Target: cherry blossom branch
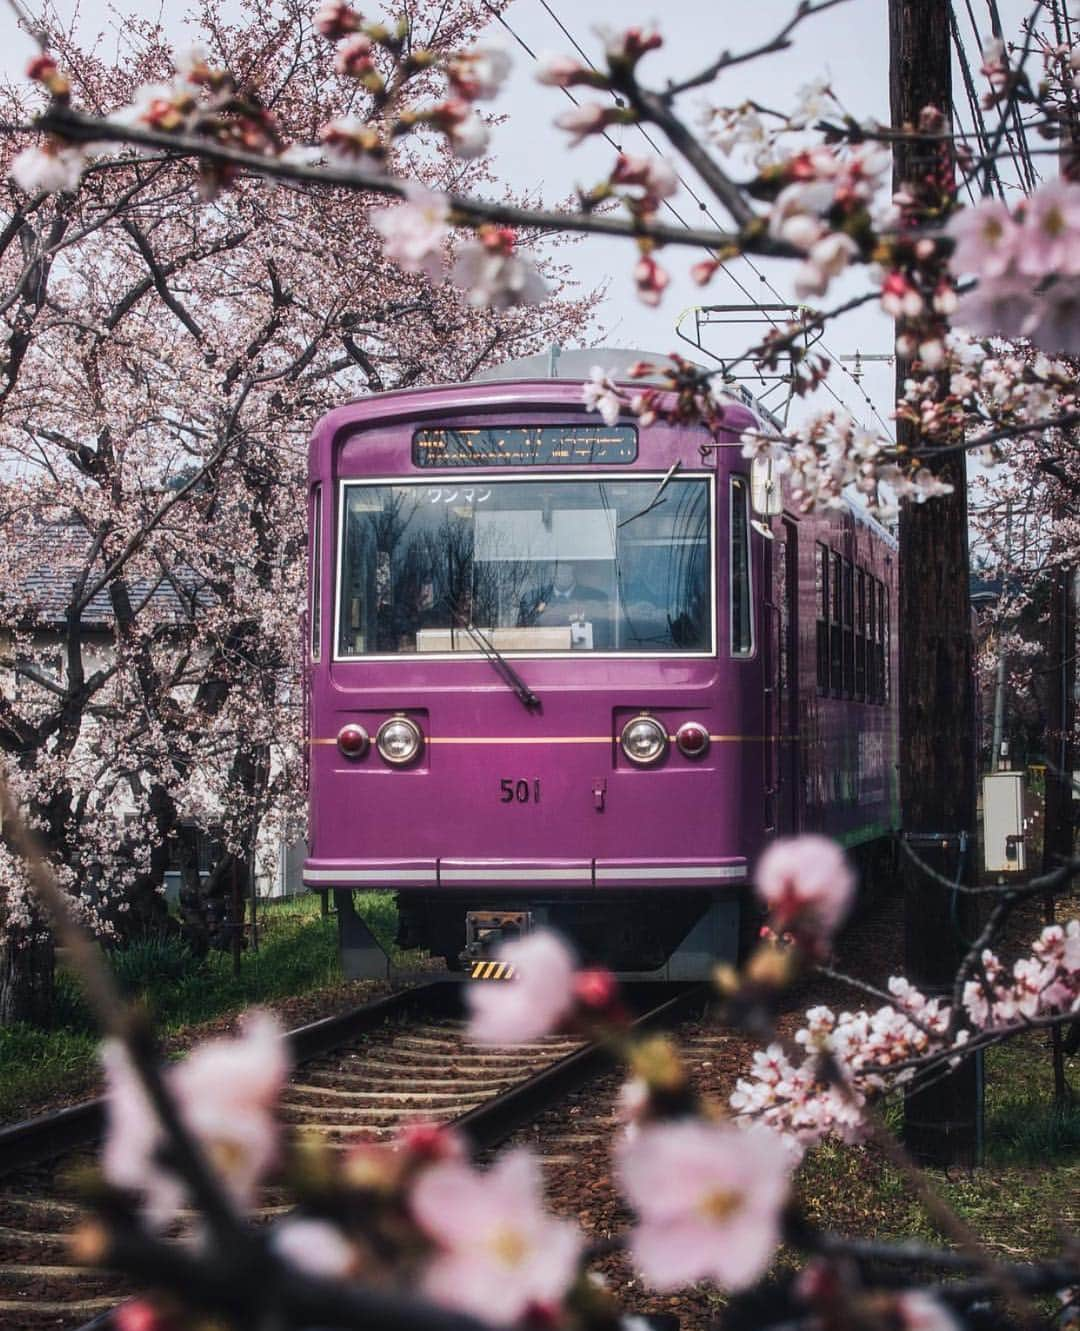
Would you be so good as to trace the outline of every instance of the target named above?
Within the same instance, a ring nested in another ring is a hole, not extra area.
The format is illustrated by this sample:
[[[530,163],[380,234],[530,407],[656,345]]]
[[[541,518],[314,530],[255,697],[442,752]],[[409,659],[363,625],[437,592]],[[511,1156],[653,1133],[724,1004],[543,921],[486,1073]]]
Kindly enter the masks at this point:
[[[252,171],[257,174],[288,181],[382,194],[400,198],[406,197],[406,182],[370,170],[324,166],[315,167],[296,161],[230,148],[193,135],[165,133],[135,125],[123,125],[53,105],[35,121],[36,127],[76,143],[127,142],[169,151],[176,157],[193,157]],[[450,193],[447,199],[452,212],[464,222],[530,227],[543,232],[576,232],[634,238],[646,237],[660,243],[737,252],[742,250],[773,257],[799,257],[795,248],[762,234],[744,239],[737,234],[714,229],[677,227],[654,222],[627,221],[604,214],[535,210]]]
[[[714,62],[695,75],[676,83],[669,83],[661,95],[664,101],[669,103],[681,94],[713,82],[722,71],[789,48],[792,34],[799,24],[847,0],[818,0],[817,4],[809,0],[800,0],[793,15],[777,33],[774,37],[758,46],[734,55],[726,51]]]
[[[273,1256],[263,1245],[249,1244],[245,1252],[189,1253],[176,1243],[155,1239],[141,1229],[113,1224],[89,1238],[96,1261],[121,1271],[137,1273],[140,1279],[208,1312],[224,1313],[248,1320],[256,1309],[285,1326],[328,1327],[351,1331],[490,1331],[490,1324],[405,1294],[383,1292],[376,1286],[315,1277]]]
[[[903,1178],[935,1227],[981,1270],[985,1272],[988,1285],[1003,1296],[1019,1315],[1021,1322],[1034,1325],[1038,1318],[1038,1313],[1011,1272],[998,1263],[995,1256],[984,1244],[978,1235],[945,1199],[926,1173],[911,1157],[873,1108],[867,1107],[864,1111],[869,1138]]]

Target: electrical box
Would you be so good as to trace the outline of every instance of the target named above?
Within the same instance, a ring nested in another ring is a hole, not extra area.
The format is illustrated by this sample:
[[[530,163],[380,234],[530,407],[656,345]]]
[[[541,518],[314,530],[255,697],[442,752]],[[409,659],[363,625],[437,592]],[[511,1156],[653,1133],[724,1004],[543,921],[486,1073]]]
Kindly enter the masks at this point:
[[[1023,773],[1018,771],[1004,771],[986,775],[983,779],[983,833],[984,867],[986,872],[995,874],[1019,872],[1026,870],[1023,804]]]

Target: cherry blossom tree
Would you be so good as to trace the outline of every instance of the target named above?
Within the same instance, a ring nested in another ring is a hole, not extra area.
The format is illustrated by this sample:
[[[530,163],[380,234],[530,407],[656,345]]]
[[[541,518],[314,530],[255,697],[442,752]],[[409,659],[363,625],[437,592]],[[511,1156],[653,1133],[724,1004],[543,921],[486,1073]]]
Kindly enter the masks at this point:
[[[161,921],[162,883],[169,846],[182,873],[182,902],[195,943],[221,938],[219,900],[235,872],[246,877],[254,850],[302,824],[304,796],[299,669],[303,586],[307,434],[320,413],[350,396],[432,380],[458,380],[503,357],[530,352],[586,326],[593,298],[570,295],[561,269],[550,259],[524,278],[540,307],[491,310],[456,286],[433,287],[406,250],[383,253],[378,200],[337,191],[320,194],[251,177],[201,204],[208,182],[191,163],[162,154],[123,153],[90,169],[78,195],[30,193],[9,181],[0,265],[7,351],[0,369],[0,444],[6,461],[0,493],[0,593],[9,632],[5,663],[13,684],[0,699],[0,739],[21,801],[93,925],[111,935]],[[325,43],[308,50],[312,21],[303,7],[253,3],[236,23],[210,5],[198,15],[218,70],[257,70],[282,132],[299,137],[312,125],[344,115],[356,98],[351,76],[337,72],[341,54]],[[52,965],[17,861],[0,851],[4,924],[0,1019],[44,1013]],[[174,58],[160,27],[131,23],[123,63],[112,63],[53,26],[50,43],[73,71],[80,101],[106,111],[138,97],[146,80],[170,76]],[[476,30],[475,10],[434,5],[413,17],[436,50],[454,50]],[[480,188],[490,175],[483,157],[458,162],[445,149],[414,160],[415,174],[436,189],[452,177]],[[199,874],[198,841],[213,834],[225,849],[208,881]],[[28,115],[23,89],[6,89],[4,119]],[[447,240],[446,262],[469,260]],[[491,251],[491,261],[504,268],[517,260]],[[5,169],[19,146],[7,139]]]
[[[512,321],[541,296],[546,277],[527,246],[543,233],[596,232],[628,238],[637,296],[656,306],[670,281],[664,249],[709,247],[694,274],[704,285],[739,252],[789,259],[795,299],[821,303],[744,352],[762,370],[790,357],[799,393],[814,393],[832,367],[804,341],[843,311],[874,301],[897,322],[897,350],[913,367],[895,412],[917,428],[918,451],[900,448],[830,408],[783,433],[750,431],[743,450],[791,473],[790,494],[801,508],[839,504],[852,484],[874,505],[933,499],[943,488],[926,457],[978,448],[987,458],[1080,423],[1070,357],[1080,351],[1080,186],[1070,181],[1074,92],[1080,63],[1061,4],[1038,5],[1013,46],[995,40],[981,56],[989,134],[976,143],[954,133],[943,108],[925,107],[915,124],[886,129],[848,113],[821,82],[803,90],[792,108],[716,102],[723,72],[787,47],[802,26],[842,0],[802,0],[768,43],[721,56],[661,89],[645,81],[661,32],[637,26],[608,34],[603,69],[561,55],[542,63],[542,82],[596,96],[557,118],[570,144],[620,124],[651,125],[696,173],[728,220],[722,229],[669,228],[658,211],[679,183],[670,166],[618,153],[609,174],[560,211],[487,196],[485,108],[506,74],[505,56],[472,41],[480,14],[434,43],[424,29],[430,11],[370,20],[339,0],[328,0],[311,19],[296,9],[277,32],[292,61],[336,72],[339,101],[278,97],[274,77],[215,48],[167,66],[163,57],[96,102],[55,36],[30,68],[43,106],[10,172],[33,209],[69,213],[117,171],[198,180],[204,209],[171,217],[183,269],[197,244],[217,243],[214,292],[196,314],[167,249],[154,268],[129,230],[99,275],[138,253],[142,278],[174,320],[156,353],[165,382],[192,374],[226,421],[186,408],[207,439],[141,416],[121,437],[166,435],[197,470],[166,514],[194,511],[213,541],[222,512],[254,534],[241,567],[249,585],[289,581],[261,538],[280,495],[254,479],[272,473],[267,458],[331,353],[385,387],[365,342],[357,356],[326,309],[352,309],[354,273],[318,247],[311,202],[388,195],[362,236],[347,206],[339,223],[373,270],[390,262],[431,320],[492,309]],[[888,1095],[939,1077],[977,1050],[1026,1030],[1062,1027],[1080,1012],[1080,924],[1048,925],[1010,967],[995,949],[997,934],[1022,899],[1062,892],[1080,867],[1070,859],[1022,889],[989,890],[990,915],[945,996],[925,996],[899,976],[853,1012],[814,1007],[791,1044],[777,1038],[773,1017],[779,993],[825,959],[851,898],[851,877],[836,847],[813,841],[772,848],[757,873],[770,924],[743,966],[716,975],[730,1021],[761,1034],[763,1046],[725,1107],[701,1100],[673,1043],[633,1037],[612,976],[578,972],[573,956],[542,934],[515,945],[516,999],[499,1012],[477,991],[474,1038],[507,1043],[564,1025],[600,1039],[629,1069],[614,1173],[636,1216],[626,1242],[648,1282],[662,1289],[707,1276],[750,1296],[782,1239],[806,1261],[773,1302],[779,1325],[951,1328],[997,1299],[1002,1323],[1034,1324],[1032,1297],[1059,1291],[1074,1309],[1080,1280],[1073,1248],[1056,1260],[1006,1265],[985,1250],[903,1156],[877,1112]],[[393,1151],[361,1146],[339,1180],[317,1163],[304,1178],[306,1212],[263,1241],[239,1216],[278,1145],[266,1103],[284,1073],[260,1025],[227,1052],[214,1047],[188,1076],[165,1077],[137,1038],[112,1055],[114,1121],[105,1160],[107,1183],[136,1192],[104,1215],[94,1255],[214,1311],[253,1316],[271,1289],[281,1323],[472,1328],[478,1324],[612,1326],[620,1311],[584,1278],[589,1250],[572,1230],[543,1211],[535,1161],[513,1154],[479,1182],[459,1139],[434,1129],[409,1132]],[[828,1137],[874,1141],[908,1179],[953,1247],[860,1245],[812,1224],[792,1200],[790,1178],[801,1153]],[[273,249],[269,288],[232,270],[229,227],[248,225],[271,187],[287,193],[286,217],[348,293],[336,307],[332,280],[301,310],[296,259]],[[711,372],[676,361],[665,391],[628,392],[596,373],[584,401],[608,417],[626,404],[647,424],[661,417],[724,428],[725,400]],[[1066,172],[1020,197],[960,204],[958,183],[984,191],[1017,114],[1065,158]],[[9,794],[4,815],[15,855],[72,942],[110,1031],[123,1036],[124,1022],[65,914],[57,873],[34,850]],[[180,540],[164,563],[181,589],[192,559],[208,622],[228,621],[228,577]],[[203,1211],[207,1233],[191,1252],[164,1248],[153,1225],[183,1197]],[[229,761],[215,768],[223,791],[253,799],[230,688],[220,702]],[[258,287],[261,318],[235,339],[221,293]],[[247,1097],[224,1075],[191,1099],[206,1070],[233,1060],[265,1071]],[[917,143],[923,175],[890,192],[891,148]],[[222,659],[282,670],[255,628]],[[53,316],[33,276],[17,284],[31,326]],[[867,274],[866,291],[829,308],[834,281],[854,269]],[[49,396],[26,351],[14,361],[19,393]],[[49,831],[20,768],[11,789],[39,830]],[[159,567],[144,536],[122,560],[149,579]],[[702,91],[710,100],[704,132],[695,133],[681,108]],[[159,447],[138,492],[163,502]],[[188,319],[227,344],[204,376],[207,352]],[[175,640],[164,630],[141,650],[171,660]],[[129,405],[117,391],[95,428]],[[894,1278],[880,1275],[882,1260],[904,1266]],[[71,749],[55,779],[70,781]]]

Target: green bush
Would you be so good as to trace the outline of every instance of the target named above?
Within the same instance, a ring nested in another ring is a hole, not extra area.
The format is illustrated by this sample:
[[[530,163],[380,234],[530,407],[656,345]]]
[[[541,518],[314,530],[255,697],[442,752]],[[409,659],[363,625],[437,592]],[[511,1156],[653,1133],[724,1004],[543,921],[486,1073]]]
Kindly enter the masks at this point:
[[[135,997],[177,983],[195,968],[196,961],[188,945],[178,936],[153,935],[134,941],[108,954],[110,968],[121,990],[126,996]]]

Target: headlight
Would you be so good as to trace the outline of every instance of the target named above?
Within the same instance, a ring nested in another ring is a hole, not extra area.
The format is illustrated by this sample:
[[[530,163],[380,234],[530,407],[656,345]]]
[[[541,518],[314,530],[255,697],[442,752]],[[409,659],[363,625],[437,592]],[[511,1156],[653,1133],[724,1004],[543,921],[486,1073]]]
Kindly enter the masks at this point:
[[[419,753],[423,743],[422,733],[417,725],[407,717],[394,717],[382,724],[377,732],[376,745],[380,754],[384,760],[393,765],[405,765],[412,761]]]
[[[640,716],[634,718],[625,725],[621,734],[621,745],[628,759],[636,764],[645,765],[655,762],[665,753],[667,746],[667,736],[665,728],[654,718],[647,716]]]
[[[337,742],[340,752],[346,757],[352,759],[362,758],[367,752],[369,745],[369,736],[364,727],[355,723],[349,723],[342,727],[337,736]]]
[[[710,739],[708,732],[705,727],[696,722],[689,721],[681,725],[678,729],[675,736],[677,747],[687,757],[696,758],[701,756],[708,750]]]

